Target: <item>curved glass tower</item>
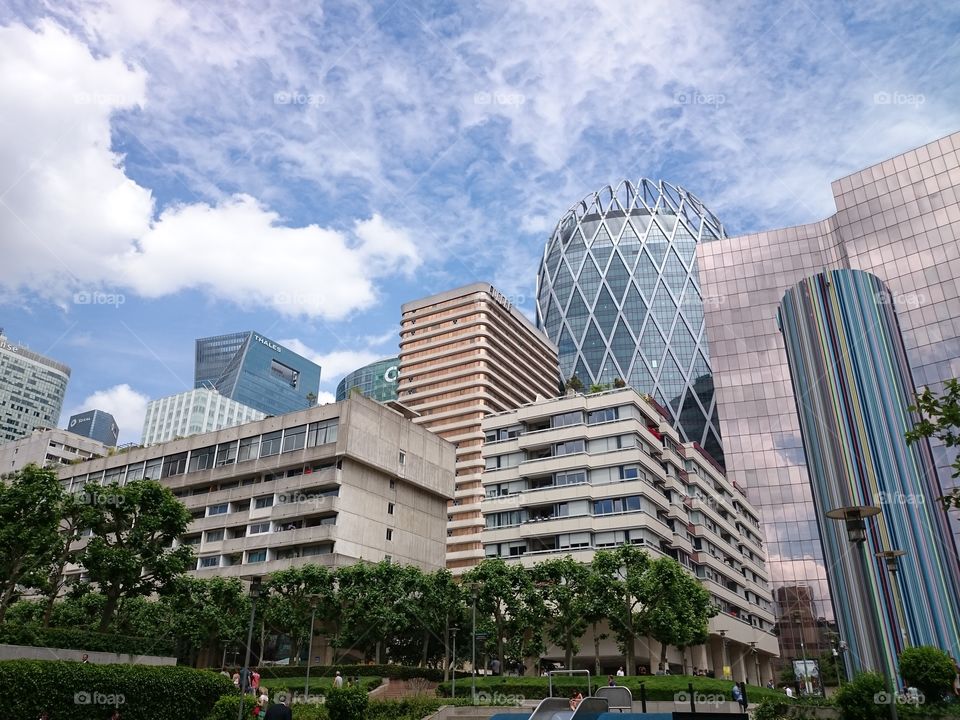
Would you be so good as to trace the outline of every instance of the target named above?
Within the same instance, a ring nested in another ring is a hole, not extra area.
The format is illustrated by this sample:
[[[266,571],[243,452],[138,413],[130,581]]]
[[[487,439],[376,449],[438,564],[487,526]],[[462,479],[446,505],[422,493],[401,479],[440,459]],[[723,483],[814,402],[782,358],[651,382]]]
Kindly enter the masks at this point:
[[[336,402],[344,401],[352,391],[356,390],[365,396],[380,402],[392,401],[397,399],[397,383],[399,360],[396,356],[371,363],[349,373],[339,382],[336,392]]]
[[[726,237],[720,221],[693,195],[667,182],[642,179],[635,184],[626,181],[591,194],[572,207],[559,222],[546,246],[538,275],[537,298],[537,323],[558,347],[561,373],[565,379],[575,374],[584,385],[613,383],[617,379],[652,397],[670,413],[684,440],[698,442],[722,465],[723,459],[704,324],[703,301],[700,291],[695,253],[698,242]]]

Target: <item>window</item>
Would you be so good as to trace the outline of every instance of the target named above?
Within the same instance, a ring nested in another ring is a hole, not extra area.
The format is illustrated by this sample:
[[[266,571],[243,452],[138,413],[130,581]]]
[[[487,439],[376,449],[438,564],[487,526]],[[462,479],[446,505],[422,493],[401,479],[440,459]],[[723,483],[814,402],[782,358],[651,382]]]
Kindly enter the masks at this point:
[[[281,450],[282,442],[282,431],[278,430],[273,432],[264,434],[261,439],[261,443],[259,457],[266,457],[279,454]]]
[[[143,478],[158,480],[160,479],[160,474],[163,462],[162,458],[155,458],[146,462]]]
[[[396,481],[393,479],[392,478],[389,482],[389,489],[393,490],[396,486]]]
[[[225,514],[228,512],[228,503],[220,503],[222,504],[213,505],[208,507],[207,516],[212,516],[216,515]]]
[[[618,408],[605,408],[598,410],[589,412],[587,416],[587,423],[592,425],[601,423],[610,422],[618,419]]]
[[[575,411],[553,416],[551,419],[551,427],[556,428],[583,423],[583,413],[579,411]]]
[[[304,449],[305,445],[307,430],[307,425],[287,429],[284,433],[283,439],[282,452],[287,452]]]
[[[395,509],[394,503],[390,502],[388,504],[387,513],[393,515],[394,513],[394,507]]]
[[[586,483],[586,472],[581,470],[582,471],[576,471],[556,474],[554,484],[557,486],[581,484]]]
[[[143,478],[144,468],[144,462],[139,463],[128,466],[127,473],[127,482],[130,482],[134,480],[138,480]]]
[[[388,541],[392,541],[393,537],[393,529],[387,529],[386,532],[386,540]]]
[[[620,467],[620,478],[624,480],[628,480],[637,479],[640,477],[639,469],[636,467]]]
[[[299,383],[300,372],[281,363],[274,359],[271,362],[271,374],[276,377],[282,380],[293,388],[297,388]]]
[[[189,468],[189,472],[205,470],[212,468],[214,464],[216,446],[207,447],[192,451],[190,455]]]
[[[400,465],[404,465],[405,463],[405,459],[406,455],[404,451],[399,451],[398,461]]]
[[[202,568],[208,568],[215,567],[219,566],[219,556],[209,556],[200,558],[199,567]]]
[[[237,457],[237,463],[255,459],[257,456],[257,451],[259,447],[260,439],[259,435],[253,437],[240,439]]]
[[[237,454],[237,441],[231,441],[227,443],[222,443],[217,446],[215,466],[218,467],[236,462]]]
[[[209,531],[206,534],[206,542],[218,542],[224,540],[224,529]]]
[[[338,434],[338,418],[310,424],[307,439],[307,447],[312,447],[332,442],[336,442]]]
[[[268,508],[273,506],[273,495],[269,495],[256,498],[254,505],[255,509],[259,509]]]
[[[486,458],[485,465],[485,470],[491,470],[516,467],[523,461],[524,457],[523,452],[514,453],[490,457]]]
[[[250,535],[261,534],[270,532],[270,522],[264,522],[260,523],[252,524],[249,526],[248,533]]]
[[[253,550],[248,552],[247,557],[247,563],[251,564],[256,563],[265,562],[267,557],[267,549],[261,549],[259,550]]]
[[[579,439],[556,444],[554,455],[557,456],[584,452],[585,448],[583,439]]]

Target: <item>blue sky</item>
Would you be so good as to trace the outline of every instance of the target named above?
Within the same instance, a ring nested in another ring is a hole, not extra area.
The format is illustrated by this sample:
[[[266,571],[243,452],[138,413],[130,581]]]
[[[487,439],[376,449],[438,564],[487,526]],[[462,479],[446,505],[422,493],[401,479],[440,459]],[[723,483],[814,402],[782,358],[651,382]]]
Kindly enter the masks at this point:
[[[138,440],[145,400],[186,389],[192,382],[193,338],[252,328],[318,359],[323,366],[322,398],[346,371],[395,351],[401,303],[473,280],[491,280],[531,314],[537,265],[546,238],[564,211],[587,193],[624,178],[665,178],[696,193],[734,233],[811,221],[833,212],[830,180],[960,128],[960,9],[936,3],[736,2],[476,2],[181,3],[169,1],[13,3],[0,8],[0,313],[7,335],[74,368],[64,413],[95,406],[115,412],[125,440]]]

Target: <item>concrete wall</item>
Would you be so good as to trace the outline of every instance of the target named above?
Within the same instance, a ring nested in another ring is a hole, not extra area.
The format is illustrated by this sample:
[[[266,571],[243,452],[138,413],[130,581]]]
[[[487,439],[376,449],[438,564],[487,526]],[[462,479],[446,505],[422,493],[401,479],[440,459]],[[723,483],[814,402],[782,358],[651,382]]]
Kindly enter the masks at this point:
[[[52,660],[81,661],[84,655],[88,655],[88,661],[93,664],[131,664],[155,666],[169,666],[176,665],[176,658],[172,657],[124,654],[67,649],[0,644],[0,660],[28,659],[33,660]]]

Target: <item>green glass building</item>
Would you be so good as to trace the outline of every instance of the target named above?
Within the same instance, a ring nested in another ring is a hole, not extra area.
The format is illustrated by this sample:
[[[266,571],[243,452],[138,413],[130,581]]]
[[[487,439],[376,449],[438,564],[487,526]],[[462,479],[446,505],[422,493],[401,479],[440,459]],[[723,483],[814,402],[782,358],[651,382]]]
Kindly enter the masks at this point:
[[[351,372],[344,377],[338,385],[335,398],[338,402],[346,399],[355,389],[365,396],[379,402],[385,402],[397,399],[397,381],[399,362],[398,357],[392,357],[374,362]]]

